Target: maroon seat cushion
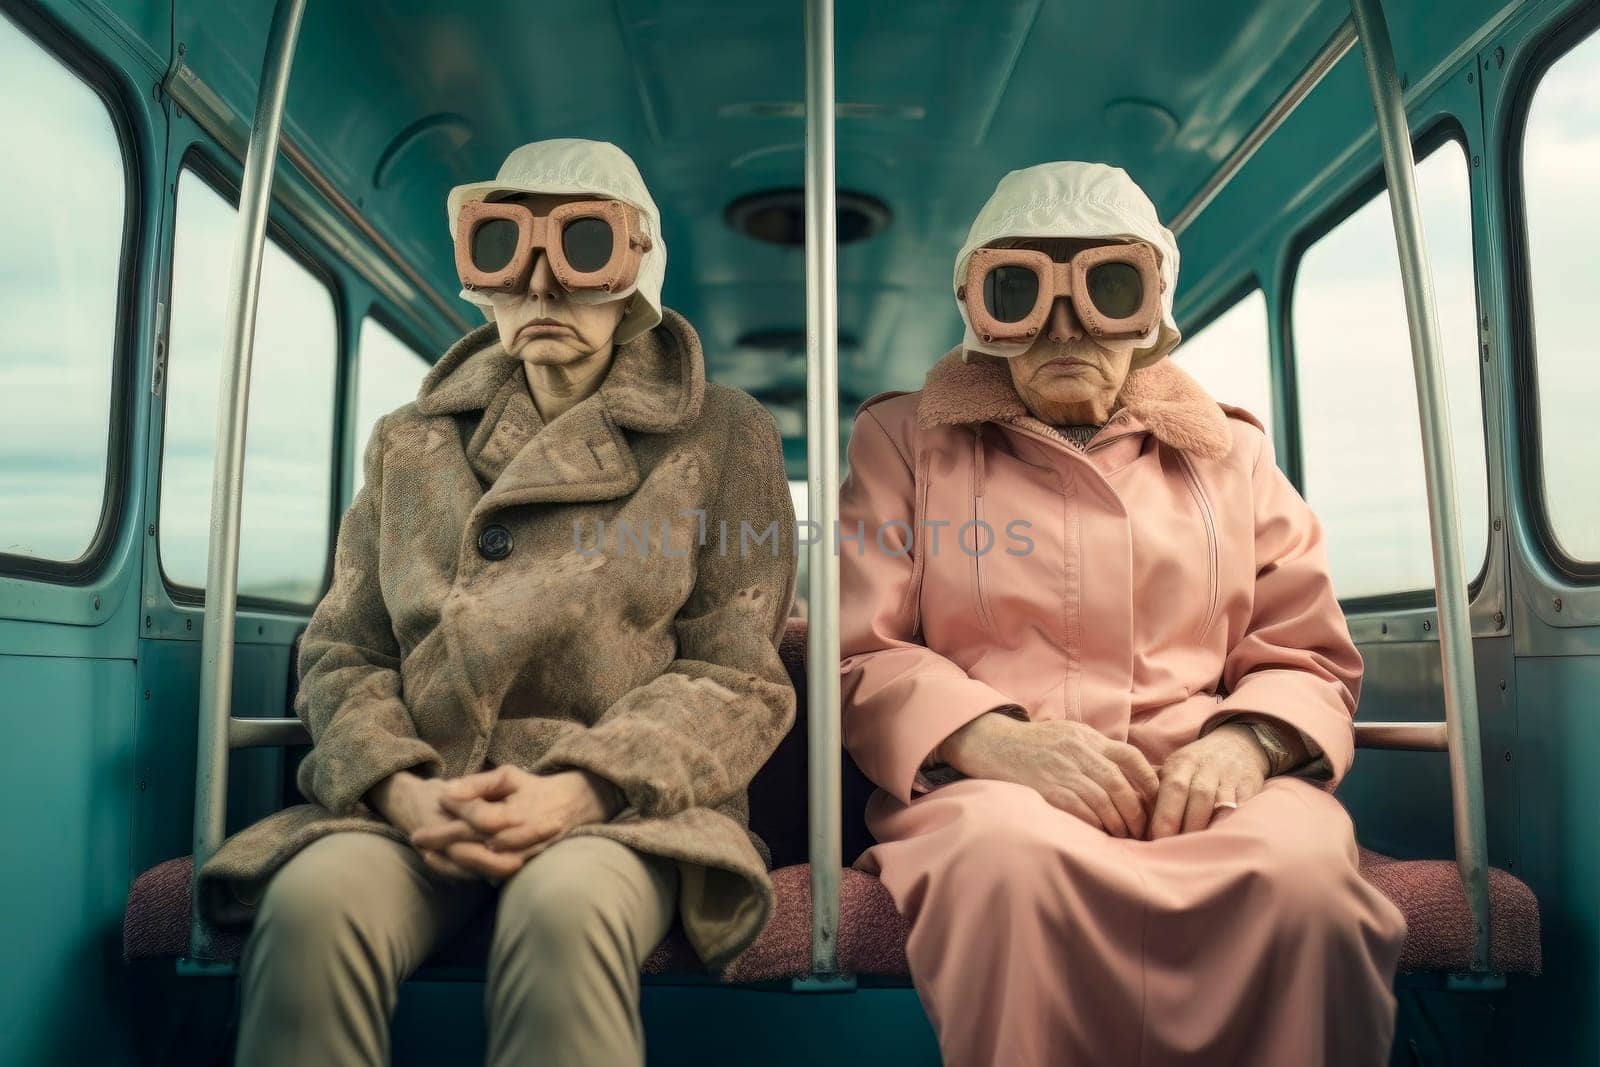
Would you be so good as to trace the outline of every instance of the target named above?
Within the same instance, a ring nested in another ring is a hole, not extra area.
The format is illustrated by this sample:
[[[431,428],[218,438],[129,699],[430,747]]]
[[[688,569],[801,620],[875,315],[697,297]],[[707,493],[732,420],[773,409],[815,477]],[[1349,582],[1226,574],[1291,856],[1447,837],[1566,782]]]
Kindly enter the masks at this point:
[[[187,951],[192,859],[186,856],[164,862],[140,875],[131,889],[124,920],[124,959],[129,960],[182,957]],[[904,975],[906,926],[879,880],[852,869],[842,871],[839,950],[841,966],[856,974]],[[808,865],[795,865],[772,872],[778,902],[773,917],[756,942],[729,969],[725,980],[743,983],[797,977],[810,972],[810,874]],[[482,968],[486,960],[492,929],[491,915],[486,911],[429,961],[429,966]],[[704,973],[695,953],[676,926],[643,966],[645,974],[683,974]],[[236,962],[241,954],[245,933],[240,927],[219,930],[214,945],[219,962]]]
[[[778,651],[797,694],[797,712],[793,727],[749,785],[750,826],[770,848],[772,865],[777,868],[808,862],[809,831],[807,807],[803,799],[808,794],[807,757],[807,693],[806,662],[807,623],[800,619],[789,620]],[[841,753],[841,813],[842,857],[848,865],[872,843],[863,818],[867,801],[874,789],[847,753]]]
[[[841,871],[839,924],[837,950],[839,967],[843,973],[905,977],[909,974],[904,949],[910,926],[898,912],[886,887],[875,877],[848,867]],[[810,972],[811,934],[811,867],[806,863],[778,869],[771,874],[778,901],[773,915],[757,941],[731,964],[724,977],[726,981],[743,983],[804,976]]]
[[[138,876],[131,888],[124,918],[124,960],[182,957],[187,953],[192,864],[192,857],[182,856],[162,863]],[[486,911],[427,962],[436,967],[481,967],[486,960],[492,929],[491,915]],[[697,957],[676,927],[643,965],[646,974],[675,973],[699,970]],[[214,939],[215,958],[220,962],[237,962],[242,951],[246,930],[240,927],[219,928]]]
[[[1447,861],[1401,861],[1362,849],[1362,875],[1400,908],[1410,928],[1400,961],[1401,971],[1465,972],[1470,967],[1471,921],[1454,863]],[[845,973],[906,977],[905,943],[908,928],[881,881],[848,867],[842,871],[838,959]],[[777,901],[773,917],[756,942],[728,968],[726,981],[744,983],[797,977],[808,973],[810,958],[810,866],[797,863],[772,872]],[[182,856],[143,872],[131,889],[124,924],[124,955],[127,960],[179,957],[187,946],[191,860]],[[1542,964],[1538,905],[1529,887],[1507,872],[1491,869],[1492,966],[1502,973],[1538,974]],[[482,967],[492,926],[487,913],[429,962],[435,966]],[[644,964],[645,974],[699,973],[701,969],[691,948],[676,927]],[[221,960],[236,961],[243,945],[242,931],[221,930],[216,945]]]
[[[1396,904],[1408,922],[1408,935],[1400,957],[1400,971],[1463,972],[1470,968],[1473,927],[1465,895],[1455,862],[1442,860],[1398,860],[1363,848],[1360,853],[1361,871],[1365,879]],[[1506,871],[1490,868],[1491,968],[1502,973],[1538,974],[1542,966],[1539,906],[1529,886]]]

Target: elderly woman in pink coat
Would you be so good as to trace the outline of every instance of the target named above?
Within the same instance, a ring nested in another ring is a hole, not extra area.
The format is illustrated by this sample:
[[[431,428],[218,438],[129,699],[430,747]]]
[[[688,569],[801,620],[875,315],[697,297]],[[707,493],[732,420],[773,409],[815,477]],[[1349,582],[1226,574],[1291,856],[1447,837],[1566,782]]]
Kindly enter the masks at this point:
[[[1008,174],[975,222],[953,276],[966,341],[934,366],[920,392],[875,396],[857,414],[840,508],[847,544],[842,558],[844,743],[877,790],[866,815],[877,843],[856,864],[881,878],[910,923],[909,967],[948,1062],[955,1065],[1382,1064],[1395,1026],[1391,984],[1406,924],[1397,909],[1360,878],[1352,822],[1331,791],[1350,766],[1361,663],[1331,586],[1320,524],[1278,468],[1260,423],[1246,411],[1217,402],[1167,357],[1180,338],[1171,315],[1179,252],[1148,199],[1120,168],[1055,162]]]

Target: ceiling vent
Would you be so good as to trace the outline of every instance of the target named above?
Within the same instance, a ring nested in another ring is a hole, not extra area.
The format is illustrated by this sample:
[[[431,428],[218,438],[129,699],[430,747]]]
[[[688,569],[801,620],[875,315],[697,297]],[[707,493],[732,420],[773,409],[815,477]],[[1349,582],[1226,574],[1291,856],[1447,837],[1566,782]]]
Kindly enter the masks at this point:
[[[764,242],[793,247],[803,247],[805,238],[804,191],[801,187],[760,192],[740,197],[728,205],[725,216],[730,228]],[[841,190],[836,193],[837,225],[837,242],[841,246],[876,235],[887,227],[892,217],[889,207],[882,201],[868,195]]]

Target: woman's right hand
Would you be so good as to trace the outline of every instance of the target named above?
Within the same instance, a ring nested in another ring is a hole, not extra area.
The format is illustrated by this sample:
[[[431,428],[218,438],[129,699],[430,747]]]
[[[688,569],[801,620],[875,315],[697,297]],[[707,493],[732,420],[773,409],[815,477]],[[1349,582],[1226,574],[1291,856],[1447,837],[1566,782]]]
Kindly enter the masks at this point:
[[[458,823],[458,817],[445,810],[441,803],[443,792],[450,783],[449,779],[420,777],[409,771],[400,771],[390,776],[369,792],[368,799],[386,820],[409,837],[419,830]],[[441,853],[425,849],[417,849],[425,864],[432,870],[445,877],[460,880],[472,880],[480,876],[452,862]]]
[[[1051,804],[1116,837],[1144,837],[1149,812],[1159,791],[1159,776],[1137,748],[1111,739],[1083,723],[1061,720],[1021,721],[993,711],[976,718],[950,735],[939,747],[941,758],[969,777],[1008,781],[1035,789]]]

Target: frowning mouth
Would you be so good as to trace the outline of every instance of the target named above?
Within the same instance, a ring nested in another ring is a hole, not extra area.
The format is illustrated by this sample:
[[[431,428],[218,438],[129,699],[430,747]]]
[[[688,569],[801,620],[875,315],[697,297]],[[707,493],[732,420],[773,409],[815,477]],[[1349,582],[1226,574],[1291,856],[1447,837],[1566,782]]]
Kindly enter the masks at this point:
[[[519,329],[516,335],[517,339],[531,338],[542,336],[554,336],[573,333],[572,329],[568,326],[548,318],[539,318],[531,321]]]
[[[1063,357],[1050,360],[1042,365],[1040,369],[1051,367],[1060,367],[1064,368],[1077,366],[1086,367],[1094,366],[1089,361],[1078,358],[1068,357]]]

